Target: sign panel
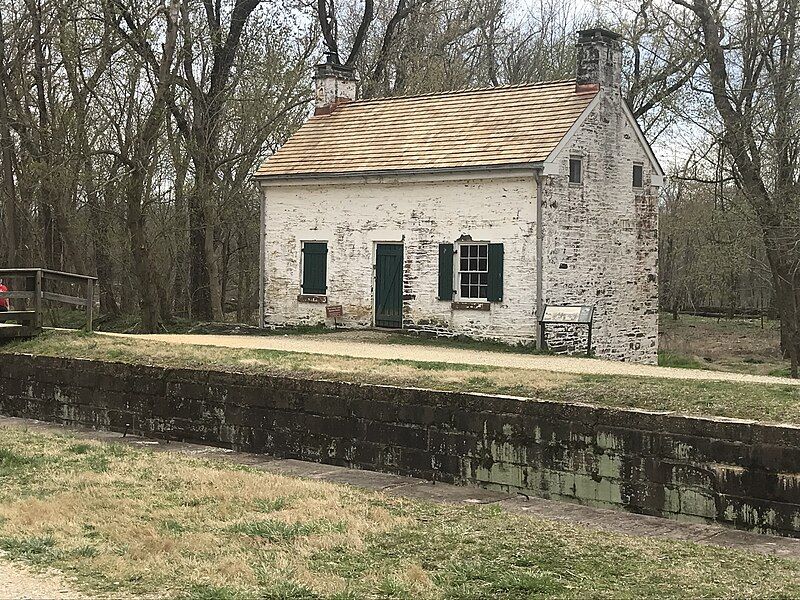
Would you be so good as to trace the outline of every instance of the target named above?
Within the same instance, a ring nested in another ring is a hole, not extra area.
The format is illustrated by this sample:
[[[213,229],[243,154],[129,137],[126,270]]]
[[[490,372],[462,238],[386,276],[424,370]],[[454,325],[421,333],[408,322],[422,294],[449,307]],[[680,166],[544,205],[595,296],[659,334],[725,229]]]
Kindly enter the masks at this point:
[[[330,305],[326,307],[326,313],[327,317],[343,317],[343,305]]]
[[[592,322],[593,312],[593,306],[586,305],[556,306],[546,305],[541,321],[542,323],[567,323],[588,324]]]

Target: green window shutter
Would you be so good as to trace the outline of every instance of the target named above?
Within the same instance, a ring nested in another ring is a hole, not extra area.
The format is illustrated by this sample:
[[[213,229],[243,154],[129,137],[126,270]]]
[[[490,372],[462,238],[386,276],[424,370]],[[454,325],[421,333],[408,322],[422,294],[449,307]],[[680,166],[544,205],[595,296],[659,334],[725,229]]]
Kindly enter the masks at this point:
[[[438,297],[439,300],[452,300],[453,296],[453,263],[454,249],[452,244],[439,244],[439,266]]]
[[[326,294],[327,268],[327,242],[307,242],[302,245],[303,259],[303,266],[302,289],[302,294]]]
[[[504,249],[502,243],[494,243],[488,245],[488,285],[487,298],[489,301],[498,302],[503,300],[503,265]]]

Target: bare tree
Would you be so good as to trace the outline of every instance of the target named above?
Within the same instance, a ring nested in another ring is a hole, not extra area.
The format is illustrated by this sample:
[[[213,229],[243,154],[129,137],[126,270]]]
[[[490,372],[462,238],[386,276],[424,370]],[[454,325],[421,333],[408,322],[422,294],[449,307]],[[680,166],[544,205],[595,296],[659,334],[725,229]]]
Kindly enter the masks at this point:
[[[677,4],[691,11],[703,36],[703,57],[706,68],[705,76],[722,131],[720,142],[726,152],[728,165],[737,185],[752,208],[760,227],[773,281],[784,346],[791,360],[791,375],[797,378],[800,355],[800,215],[800,131],[797,124],[800,113],[798,32],[799,0],[779,0],[732,2],[700,0],[674,0]]]
[[[346,60],[342,64],[339,55],[340,47],[339,30],[336,11],[335,0],[317,0],[317,12],[322,35],[326,46],[331,54],[333,63],[349,68],[353,67],[362,50],[370,26],[374,17],[374,0],[364,0],[364,9],[356,32],[352,40],[351,49]],[[399,5],[396,13],[405,11],[404,7]]]
[[[169,110],[170,100],[174,93],[173,67],[175,60],[179,22],[179,0],[172,0],[167,8],[157,10],[165,17],[164,41],[160,55],[150,47],[148,40],[152,37],[151,23],[155,19],[149,16],[143,23],[138,19],[132,7],[124,4],[122,0],[116,0],[110,8],[110,20],[123,20],[129,29],[123,29],[120,23],[120,32],[138,50],[135,55],[141,63],[132,65],[133,71],[138,74],[143,69],[149,77],[152,97],[148,108],[141,113],[143,117],[136,123],[133,135],[120,145],[126,150],[119,154],[126,166],[126,177],[124,192],[126,210],[125,218],[129,234],[130,249],[138,282],[141,324],[143,331],[152,332],[159,330],[161,311],[157,274],[147,234],[147,212],[145,208],[149,193],[147,186],[153,174],[155,156],[160,134]],[[136,119],[135,114],[143,108],[140,103],[132,100],[139,87],[139,79],[135,76],[129,79],[131,92],[127,97],[129,124]]]
[[[182,27],[184,42],[182,50],[183,76],[181,84],[190,97],[191,117],[187,119],[182,109],[173,104],[172,113],[179,130],[185,138],[187,150],[194,166],[194,183],[187,200],[189,218],[191,314],[194,318],[222,320],[223,313],[218,261],[216,255],[215,232],[217,217],[214,195],[218,180],[219,144],[221,121],[231,94],[231,77],[237,53],[247,21],[261,0],[236,0],[230,10],[229,24],[226,31],[223,25],[223,13],[220,2],[203,1],[205,21],[202,28],[194,26],[198,15],[190,16],[188,6],[184,1],[182,8]],[[210,62],[207,70],[197,68],[196,51],[204,46],[210,47]],[[203,31],[207,32],[202,40],[198,39]]]
[[[0,163],[2,167],[3,186],[0,191],[3,196],[3,226],[5,255],[4,259],[9,266],[16,266],[19,235],[17,192],[15,183],[14,166],[14,143],[11,136],[10,109],[7,94],[7,90],[10,84],[8,76],[5,29],[3,24],[4,16],[0,12]]]
[[[693,102],[691,83],[702,61],[699,34],[690,27],[691,19],[682,11],[675,14],[664,8],[663,4],[652,0],[643,0],[632,2],[621,0],[618,13],[622,18],[613,22],[612,27],[619,30],[625,40],[626,52],[626,66],[623,70],[625,80],[626,100],[652,142],[668,127],[682,118],[681,108]]]

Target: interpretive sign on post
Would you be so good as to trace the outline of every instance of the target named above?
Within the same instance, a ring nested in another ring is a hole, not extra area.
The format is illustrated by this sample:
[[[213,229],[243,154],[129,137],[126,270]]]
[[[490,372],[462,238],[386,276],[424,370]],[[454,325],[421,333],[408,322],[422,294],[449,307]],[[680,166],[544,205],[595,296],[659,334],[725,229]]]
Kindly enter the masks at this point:
[[[590,305],[566,305],[562,306],[546,305],[539,320],[540,334],[543,349],[547,349],[546,335],[546,326],[550,324],[571,325],[585,325],[588,329],[586,354],[590,354],[592,345],[592,329],[594,306]]]
[[[330,305],[326,307],[326,312],[328,317],[343,317],[343,305]]]
[[[326,316],[329,318],[333,318],[334,322],[334,328],[338,327],[337,318],[344,316],[343,315],[343,305],[327,305],[326,308]]]

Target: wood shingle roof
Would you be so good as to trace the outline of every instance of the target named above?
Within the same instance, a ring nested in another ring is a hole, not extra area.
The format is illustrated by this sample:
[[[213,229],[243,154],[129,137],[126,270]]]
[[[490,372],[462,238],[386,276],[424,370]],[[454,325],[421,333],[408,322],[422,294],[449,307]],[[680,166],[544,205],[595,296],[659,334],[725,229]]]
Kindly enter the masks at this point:
[[[348,174],[486,167],[505,165],[522,165],[544,161],[596,95],[596,89],[576,92],[575,80],[459,91],[438,94],[356,101],[340,106],[330,114],[311,116],[278,152],[263,163],[255,173],[256,177]]]

